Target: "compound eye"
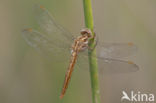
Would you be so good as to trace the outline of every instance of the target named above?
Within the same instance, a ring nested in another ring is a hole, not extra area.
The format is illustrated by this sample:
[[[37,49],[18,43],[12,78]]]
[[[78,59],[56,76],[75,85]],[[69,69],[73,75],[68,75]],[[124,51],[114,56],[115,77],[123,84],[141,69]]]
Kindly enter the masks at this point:
[[[91,30],[87,28],[83,29],[82,28],[81,33],[82,35],[87,34],[91,35]]]

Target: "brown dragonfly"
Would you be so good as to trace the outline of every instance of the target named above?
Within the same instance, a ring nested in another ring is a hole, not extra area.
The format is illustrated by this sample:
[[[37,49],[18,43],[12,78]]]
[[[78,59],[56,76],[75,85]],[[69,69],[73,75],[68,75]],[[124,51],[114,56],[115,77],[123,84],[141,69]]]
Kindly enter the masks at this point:
[[[52,56],[56,56],[55,60],[58,56],[65,58],[61,60],[68,63],[68,70],[65,76],[65,79],[63,87],[60,98],[63,98],[64,95],[68,86],[75,63],[76,64],[78,68],[87,68],[88,64],[88,51],[94,49],[88,48],[88,42],[90,38],[94,38],[91,35],[91,31],[88,29],[84,29],[81,31],[81,35],[77,36],[78,35],[73,35],[56,22],[49,12],[42,6],[37,6],[36,9],[37,20],[40,27],[41,32],[35,30],[31,28],[25,29],[23,30],[22,34],[27,43],[31,46],[40,51],[44,54],[51,54]],[[139,69],[137,65],[130,61],[125,61],[120,58],[125,57],[133,54],[136,52],[137,48],[133,43],[105,43],[97,42],[96,48],[97,52],[96,58],[97,58],[99,70],[101,74],[108,73],[125,73],[134,72],[138,70]]]

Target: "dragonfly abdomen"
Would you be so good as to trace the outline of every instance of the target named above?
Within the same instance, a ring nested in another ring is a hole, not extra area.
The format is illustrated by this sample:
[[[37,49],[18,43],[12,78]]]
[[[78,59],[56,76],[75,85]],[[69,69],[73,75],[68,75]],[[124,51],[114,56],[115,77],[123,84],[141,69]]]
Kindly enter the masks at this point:
[[[62,91],[60,97],[60,98],[64,98],[63,97],[65,93],[67,88],[68,88],[69,80],[70,82],[72,71],[73,73],[74,66],[76,62],[77,57],[77,53],[76,52],[72,52],[70,64],[68,68],[68,71],[66,72],[65,79]]]

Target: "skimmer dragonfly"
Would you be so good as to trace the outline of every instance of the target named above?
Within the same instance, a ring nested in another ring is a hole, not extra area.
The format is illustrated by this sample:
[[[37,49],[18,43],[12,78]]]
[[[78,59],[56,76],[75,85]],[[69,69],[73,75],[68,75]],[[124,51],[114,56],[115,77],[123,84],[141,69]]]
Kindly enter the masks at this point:
[[[88,65],[88,58],[87,56],[88,50],[93,50],[88,48],[88,40],[93,37],[91,37],[91,31],[88,29],[84,29],[81,31],[81,35],[77,37],[74,40],[74,36],[57,23],[56,22],[49,12],[42,6],[37,6],[36,10],[37,18],[38,23],[42,32],[42,33],[35,30],[31,28],[25,29],[23,30],[22,34],[27,43],[31,46],[38,50],[43,52],[45,54],[57,55],[61,55],[63,57],[61,58],[66,58],[66,61],[63,61],[69,63],[68,70],[65,77],[65,80],[61,95],[61,99],[63,97],[68,86],[75,63],[78,64],[79,69],[80,68],[86,68],[84,67]],[[128,61],[121,60],[120,58],[128,56],[132,54],[136,51],[137,47],[132,43],[102,43],[100,42],[96,44],[97,56],[98,65],[100,73],[125,73],[134,72],[138,70],[138,66],[132,62]],[[77,55],[80,54],[79,56]]]

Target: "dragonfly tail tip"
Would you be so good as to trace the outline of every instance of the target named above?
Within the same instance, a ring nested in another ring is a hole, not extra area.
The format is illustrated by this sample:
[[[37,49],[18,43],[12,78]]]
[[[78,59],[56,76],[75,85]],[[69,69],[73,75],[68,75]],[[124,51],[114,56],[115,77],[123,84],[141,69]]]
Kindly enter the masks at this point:
[[[64,96],[62,93],[60,96],[60,98],[61,100]]]

